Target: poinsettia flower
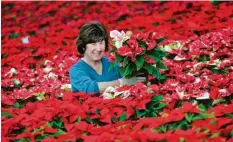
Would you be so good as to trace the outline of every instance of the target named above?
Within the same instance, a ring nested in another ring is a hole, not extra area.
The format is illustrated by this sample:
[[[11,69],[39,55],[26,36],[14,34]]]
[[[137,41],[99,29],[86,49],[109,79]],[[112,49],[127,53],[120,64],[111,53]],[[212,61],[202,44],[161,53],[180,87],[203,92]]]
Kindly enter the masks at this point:
[[[50,72],[49,71],[48,78],[55,79],[59,76],[53,73],[54,72]]]
[[[110,37],[114,39],[112,40],[115,41],[115,44],[114,44],[116,48],[120,48],[123,44],[123,42],[129,39],[132,33],[133,32],[126,32],[126,33],[123,31],[120,32],[116,30],[112,30],[111,32],[110,30]]]
[[[71,84],[62,84],[61,89],[64,90],[70,90],[71,88]]]
[[[20,85],[20,80],[18,79],[13,79],[14,84],[18,85],[19,83]]]
[[[204,93],[195,99],[201,100],[205,99],[209,99],[210,97],[210,96],[209,92],[206,92]]]
[[[13,75],[17,75],[18,73],[16,69],[15,68],[11,68],[10,71],[5,74],[6,75],[8,75],[9,74],[11,78]]]
[[[175,56],[174,60],[179,61],[188,59],[183,55],[178,55],[176,56]]]
[[[48,66],[46,67],[42,70],[46,73],[48,73],[53,70],[53,68]]]
[[[143,48],[137,47],[135,49],[135,56],[138,55],[139,55],[143,52]]]
[[[31,43],[29,41],[29,36],[27,36],[21,39],[22,41],[22,43],[27,44]]]
[[[163,50],[167,52],[171,52],[172,50],[172,49],[169,45],[165,45],[163,49]]]
[[[150,50],[154,49],[157,44],[155,40],[151,40],[150,42],[146,42],[147,46],[148,44],[147,50]]]
[[[111,86],[109,86],[104,92],[102,95],[103,97],[103,99],[110,99],[114,98],[115,88]]]
[[[119,48],[116,50],[117,53],[122,56],[133,57],[133,54],[132,49],[131,49],[127,46],[123,46]]]

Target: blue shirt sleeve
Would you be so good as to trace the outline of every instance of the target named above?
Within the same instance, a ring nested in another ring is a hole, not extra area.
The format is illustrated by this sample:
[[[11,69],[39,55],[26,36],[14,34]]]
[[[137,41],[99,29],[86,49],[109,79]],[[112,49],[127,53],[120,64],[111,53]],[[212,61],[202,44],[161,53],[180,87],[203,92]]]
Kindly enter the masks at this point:
[[[76,68],[71,68],[70,71],[70,76],[71,82],[72,92],[84,92],[88,93],[95,92],[99,92],[99,88],[97,82],[97,81],[92,80],[88,75],[88,74],[81,70],[75,69]]]

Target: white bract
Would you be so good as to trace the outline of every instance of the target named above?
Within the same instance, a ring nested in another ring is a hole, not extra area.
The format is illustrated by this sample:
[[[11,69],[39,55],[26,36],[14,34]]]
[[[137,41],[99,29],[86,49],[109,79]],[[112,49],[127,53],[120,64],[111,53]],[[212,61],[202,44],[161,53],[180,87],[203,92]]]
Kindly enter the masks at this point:
[[[104,91],[103,95],[102,93],[103,99],[111,99],[115,97],[113,95],[114,93],[116,91],[114,87],[110,86]]]
[[[55,79],[59,76],[51,72],[49,72],[48,77],[48,78],[53,79]]]
[[[21,39],[22,41],[22,43],[27,44],[29,44],[29,36],[27,36]]]
[[[12,76],[17,74],[17,70],[15,68],[11,68],[9,72],[8,71],[6,75],[8,75],[9,74],[11,78]]]
[[[198,97],[195,99],[201,100],[205,99],[209,99],[210,97],[209,98],[210,94],[207,92],[203,93],[200,97]]]
[[[128,40],[132,34],[132,32],[131,31],[127,31],[126,33],[123,31],[120,32],[116,30],[112,30],[111,32],[110,30],[110,37],[113,38],[114,43],[115,41],[114,45],[117,49],[118,48],[122,47],[124,41]]]
[[[177,55],[178,56],[175,56],[174,60],[178,61],[185,60],[187,59],[185,57],[181,57]]]
[[[103,97],[103,99],[112,99],[117,97],[121,97],[123,99],[128,98],[126,97],[130,96],[130,94],[129,90],[119,92],[113,87],[111,86],[107,88],[102,95]]]
[[[14,79],[13,81],[16,85],[21,83],[20,82],[18,79]]]
[[[46,73],[48,73],[54,69],[51,67],[46,67],[42,70]]]
[[[71,84],[63,84],[61,87],[62,90],[66,90],[71,89]]]

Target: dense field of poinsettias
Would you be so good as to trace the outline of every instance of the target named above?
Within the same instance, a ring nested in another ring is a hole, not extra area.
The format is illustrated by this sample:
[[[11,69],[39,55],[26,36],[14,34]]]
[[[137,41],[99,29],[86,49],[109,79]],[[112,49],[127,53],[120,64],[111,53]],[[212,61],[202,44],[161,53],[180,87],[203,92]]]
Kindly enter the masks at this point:
[[[233,141],[233,27],[233,2],[98,2],[42,2],[2,2],[1,37],[1,105],[2,141],[41,141],[45,142],[60,141],[107,141],[177,141],[181,142],[214,141],[218,142],[225,141]],[[70,66],[75,63],[78,59],[74,41],[81,25],[91,20],[97,20],[106,25],[107,31],[114,30],[130,30],[134,33],[153,31],[160,35],[166,35],[166,40],[160,46],[168,53],[163,61],[168,68],[160,73],[166,74],[166,79],[161,82],[156,82],[148,86],[138,82],[135,86],[126,86],[120,89],[129,89],[131,96],[127,98],[102,99],[103,97],[92,97],[84,93],[72,93],[68,84],[70,84],[68,71]]]

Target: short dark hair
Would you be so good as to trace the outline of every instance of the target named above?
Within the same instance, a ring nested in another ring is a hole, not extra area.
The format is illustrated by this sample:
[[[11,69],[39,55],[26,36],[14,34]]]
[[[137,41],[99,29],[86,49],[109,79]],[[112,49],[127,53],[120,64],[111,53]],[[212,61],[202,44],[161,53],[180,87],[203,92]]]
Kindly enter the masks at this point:
[[[101,23],[96,21],[92,21],[92,22],[87,23],[83,25],[80,29],[79,34],[76,40],[76,47],[78,51],[81,55],[83,55],[86,49],[86,44],[98,42],[104,40],[105,40],[105,51],[108,51],[108,36],[106,31],[104,27]]]

